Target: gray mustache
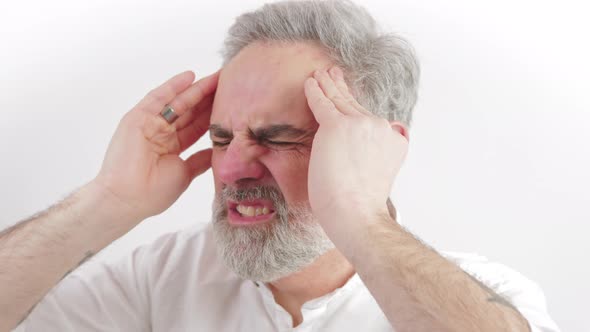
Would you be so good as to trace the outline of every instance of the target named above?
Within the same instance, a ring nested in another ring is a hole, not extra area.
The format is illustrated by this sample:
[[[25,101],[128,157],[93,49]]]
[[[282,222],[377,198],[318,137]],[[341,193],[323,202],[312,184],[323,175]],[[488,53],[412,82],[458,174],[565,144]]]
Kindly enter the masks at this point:
[[[232,188],[228,186],[224,186],[222,190],[220,196],[224,201],[229,199],[239,201],[245,200],[266,199],[271,201],[276,204],[284,204],[284,197],[281,192],[277,188],[269,186],[257,186],[245,188]]]

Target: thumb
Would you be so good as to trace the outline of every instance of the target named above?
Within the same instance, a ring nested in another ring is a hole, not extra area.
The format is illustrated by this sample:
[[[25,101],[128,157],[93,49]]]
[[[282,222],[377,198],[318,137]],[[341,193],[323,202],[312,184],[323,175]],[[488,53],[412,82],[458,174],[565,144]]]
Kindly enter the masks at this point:
[[[191,182],[195,178],[203,173],[211,167],[211,160],[212,150],[211,148],[199,151],[192,155],[188,158],[184,162],[188,169],[190,173],[191,177]]]

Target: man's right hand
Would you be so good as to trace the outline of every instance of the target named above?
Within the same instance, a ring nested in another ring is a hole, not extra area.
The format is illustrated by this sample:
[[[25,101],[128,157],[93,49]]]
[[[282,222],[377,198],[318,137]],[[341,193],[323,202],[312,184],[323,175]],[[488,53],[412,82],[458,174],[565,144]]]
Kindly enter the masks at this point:
[[[193,144],[208,130],[212,104],[218,80],[218,72],[193,84],[194,74],[188,71],[177,75],[149,93],[130,111],[122,119],[110,143],[102,166],[97,176],[58,204],[0,232],[0,331],[5,331],[15,327],[25,318],[50,289],[88,258],[127,232],[143,219],[166,210],[182,193],[194,178],[210,167],[211,150],[207,149],[196,153],[184,161],[178,155]],[[180,117],[171,125],[159,114],[166,104],[170,105]]]
[[[219,71],[194,83],[195,75],[189,70],[175,76],[160,86],[149,92],[137,105],[122,118],[110,143],[100,171],[92,182],[111,195],[140,220],[160,213],[170,207],[187,188],[193,179],[204,172],[210,167],[211,149],[201,150],[183,161],[179,155],[198,140],[208,129],[213,99],[219,76]],[[179,117],[173,124],[169,124],[160,114],[166,103],[170,105]]]

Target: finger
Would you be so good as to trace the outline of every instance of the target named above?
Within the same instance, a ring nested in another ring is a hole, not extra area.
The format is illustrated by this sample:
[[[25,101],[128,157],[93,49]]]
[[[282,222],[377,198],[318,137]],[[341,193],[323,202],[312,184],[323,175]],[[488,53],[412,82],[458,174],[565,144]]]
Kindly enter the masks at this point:
[[[204,98],[212,94],[216,89],[220,72],[218,71],[202,79],[193,84],[184,91],[175,97],[168,103],[174,110],[176,114],[180,117],[200,103]]]
[[[304,92],[306,96],[309,106],[313,114],[317,121],[320,125],[325,122],[329,121],[335,117],[335,116],[342,115],[342,113],[338,111],[332,101],[325,96],[316,79],[310,76],[304,83]]]
[[[211,114],[211,106],[207,109],[197,113],[192,122],[177,132],[179,143],[180,153],[181,153],[191,146],[200,138],[207,132],[209,126]],[[212,103],[212,100],[208,103]]]
[[[205,172],[205,171],[211,167],[211,161],[212,149],[208,149],[202,150],[192,155],[185,160],[185,164],[188,168],[191,175],[191,180],[198,176]]]
[[[189,87],[195,78],[195,74],[189,70],[176,75],[161,85],[149,92],[138,104],[138,108],[143,112],[147,112],[152,114],[156,114],[161,111],[165,104],[172,100],[177,95]]]
[[[333,66],[329,71],[329,73],[332,77],[334,80],[336,85],[342,94],[344,95],[348,94],[352,96],[350,89],[347,84],[344,78],[344,74],[342,70],[337,66]]]
[[[358,109],[365,109],[358,102],[352,94],[350,89],[344,78],[344,74],[342,70],[337,66],[335,66],[330,69],[329,73],[333,80],[336,86],[340,92],[344,97],[346,99],[351,102],[354,107]]]
[[[209,111],[212,105],[214,94],[210,94],[204,98],[201,102],[196,105],[182,116],[177,119],[173,124],[177,131],[179,131],[190,125],[199,115],[200,113]]]
[[[331,100],[339,111],[346,115],[355,115],[359,113],[351,104],[349,100],[346,100],[337,87],[333,79],[326,70],[316,70],[314,73],[314,78],[318,81],[319,85],[323,91],[325,96]]]
[[[361,105],[358,102],[355,97],[351,94],[350,89],[344,79],[344,75],[342,71],[338,66],[335,66],[330,69],[329,73],[339,91],[347,102],[358,111],[366,115],[372,115],[372,113],[367,110]]]

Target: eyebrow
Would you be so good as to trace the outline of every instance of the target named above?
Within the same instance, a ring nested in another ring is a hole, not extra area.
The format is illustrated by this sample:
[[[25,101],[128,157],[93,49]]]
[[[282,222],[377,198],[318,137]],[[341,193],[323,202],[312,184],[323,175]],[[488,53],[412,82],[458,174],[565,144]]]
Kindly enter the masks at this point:
[[[298,128],[288,124],[277,124],[249,130],[251,136],[255,139],[262,140],[266,139],[267,140],[274,139],[278,137],[289,139],[295,139],[310,134],[310,131]],[[228,130],[216,124],[211,124],[209,128],[211,135],[221,138],[225,138],[229,139],[233,137],[233,134]]]
[[[209,127],[210,134],[217,137],[222,138],[229,138],[227,139],[233,138],[233,134],[228,130],[223,128],[219,125],[215,124],[211,124]]]
[[[273,139],[279,137],[287,138],[292,139],[298,138],[308,133],[308,131],[302,129],[296,128],[294,126],[286,124],[279,124],[277,125],[272,125],[265,127],[259,128],[252,131],[252,133],[256,138],[261,139]]]

